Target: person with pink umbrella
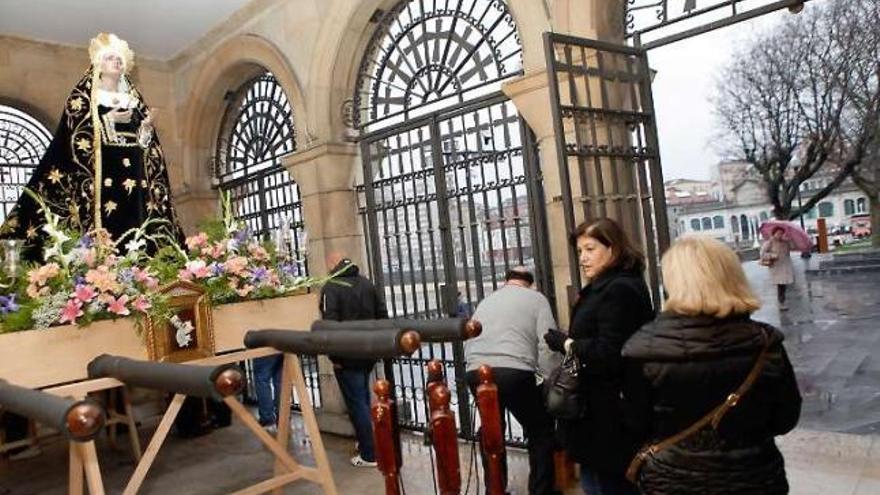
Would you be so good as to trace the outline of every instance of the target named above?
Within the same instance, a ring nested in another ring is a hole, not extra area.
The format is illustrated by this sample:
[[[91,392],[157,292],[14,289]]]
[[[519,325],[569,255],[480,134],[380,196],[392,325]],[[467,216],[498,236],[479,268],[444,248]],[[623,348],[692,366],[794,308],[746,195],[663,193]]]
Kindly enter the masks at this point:
[[[760,264],[769,267],[772,282],[777,286],[777,297],[780,309],[784,311],[788,308],[785,303],[787,286],[794,283],[794,268],[790,256],[790,250],[810,251],[812,244],[808,234],[794,225],[788,222],[770,220],[761,225],[760,232],[766,240],[760,250]]]

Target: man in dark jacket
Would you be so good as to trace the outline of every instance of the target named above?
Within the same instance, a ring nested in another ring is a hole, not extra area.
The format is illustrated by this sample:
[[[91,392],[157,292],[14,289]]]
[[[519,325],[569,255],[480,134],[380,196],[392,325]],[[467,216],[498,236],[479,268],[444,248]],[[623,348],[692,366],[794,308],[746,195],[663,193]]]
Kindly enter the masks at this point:
[[[335,274],[339,283],[327,283],[321,291],[320,308],[322,318],[326,320],[344,321],[388,318],[388,314],[383,299],[371,281],[359,274],[359,268],[351,260],[341,253],[333,253],[326,259],[331,274]],[[369,375],[375,364],[374,360],[351,359],[329,356],[334,365],[334,373],[346,405],[349,417],[354,427],[358,444],[359,454],[350,459],[353,466],[360,467],[376,467],[370,411]]]

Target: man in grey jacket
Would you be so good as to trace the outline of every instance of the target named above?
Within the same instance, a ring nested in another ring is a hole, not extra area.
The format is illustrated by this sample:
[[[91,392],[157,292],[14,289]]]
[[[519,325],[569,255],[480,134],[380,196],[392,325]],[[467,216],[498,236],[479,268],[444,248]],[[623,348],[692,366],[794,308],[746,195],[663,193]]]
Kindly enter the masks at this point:
[[[483,300],[472,317],[482,323],[482,335],[465,343],[465,358],[467,362],[467,380],[473,394],[479,381],[476,371],[483,363],[492,367],[498,390],[501,408],[510,412],[522,426],[527,438],[530,468],[529,479],[529,493],[533,495],[555,494],[553,457],[554,447],[553,419],[545,410],[539,380],[547,376],[558,361],[558,354],[552,352],[545,344],[543,336],[548,330],[557,328],[549,302],[545,296],[532,288],[534,277],[525,267],[517,267],[506,273],[506,284]],[[506,428],[504,414],[502,414],[502,432]],[[502,463],[506,482],[506,458]]]

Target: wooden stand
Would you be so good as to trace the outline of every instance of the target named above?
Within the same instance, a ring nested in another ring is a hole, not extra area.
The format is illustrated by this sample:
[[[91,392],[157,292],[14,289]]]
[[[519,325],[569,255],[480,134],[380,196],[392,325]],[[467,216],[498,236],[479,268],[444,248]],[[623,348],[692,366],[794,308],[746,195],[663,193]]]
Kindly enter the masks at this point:
[[[285,413],[280,414],[277,438],[273,437],[262,428],[250,412],[233,396],[223,399],[232,411],[275,456],[274,477],[238,491],[234,495],[250,495],[272,491],[279,494],[284,485],[300,480],[307,480],[319,484],[326,495],[338,495],[298,357],[291,354],[285,354],[282,375],[279,409]],[[83,473],[91,495],[103,495],[104,491],[94,442],[71,444],[69,494],[82,495]],[[182,406],[185,396],[177,393],[172,400],[135,469],[124,491],[124,495],[135,495],[142,485]],[[295,387],[299,398],[306,431],[310,438],[316,467],[307,467],[300,464],[288,453],[288,443],[290,432],[291,387]],[[46,391],[63,396],[84,397],[87,393],[123,386],[122,382],[109,378],[102,378],[64,386],[51,388]],[[219,365],[278,354],[274,349],[263,348],[243,351],[192,361],[187,364],[208,365]]]

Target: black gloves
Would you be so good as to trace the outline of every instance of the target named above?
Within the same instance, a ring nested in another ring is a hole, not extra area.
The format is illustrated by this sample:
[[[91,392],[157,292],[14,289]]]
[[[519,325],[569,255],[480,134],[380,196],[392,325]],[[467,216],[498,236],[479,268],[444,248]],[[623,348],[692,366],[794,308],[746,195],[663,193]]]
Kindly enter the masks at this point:
[[[544,339],[550,349],[557,352],[563,353],[565,352],[564,345],[565,341],[568,339],[568,335],[565,333],[555,329],[549,329],[547,333],[544,335]]]

